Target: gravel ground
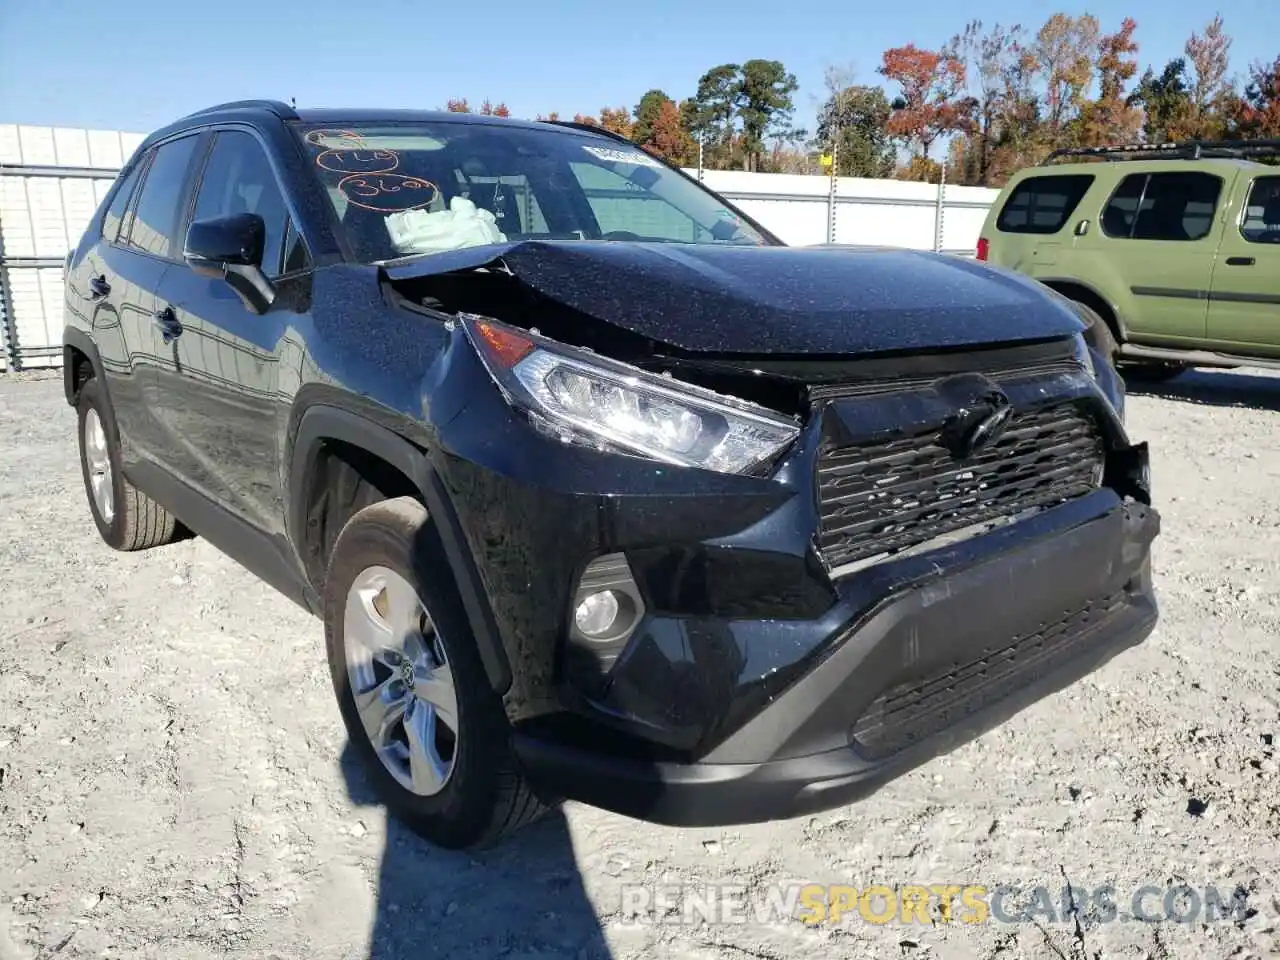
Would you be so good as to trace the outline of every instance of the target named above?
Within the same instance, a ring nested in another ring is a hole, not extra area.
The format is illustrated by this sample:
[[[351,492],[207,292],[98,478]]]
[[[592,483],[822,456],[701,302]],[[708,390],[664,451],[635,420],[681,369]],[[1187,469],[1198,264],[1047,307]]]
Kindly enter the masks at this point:
[[[1151,442],[1164,531],[1155,551],[1163,620],[1149,642],[970,745],[903,778],[864,804],[794,821],[722,830],[669,830],[572,804],[499,849],[475,858],[433,850],[388,819],[352,766],[327,679],[320,626],[199,539],[138,555],[115,554],[99,542],[84,501],[70,411],[56,379],[0,377],[0,581],[6,587],[0,629],[0,960],[94,957],[206,958],[645,957],[1191,958],[1280,956],[1280,440],[1280,378],[1229,373],[1195,373],[1130,402],[1131,430]],[[623,903],[658,884],[744,887],[749,898],[784,884],[1014,884],[1025,904],[1039,885],[1055,897],[1032,917],[946,922],[877,924],[853,913],[840,924],[700,922],[634,922]],[[1134,892],[1155,886],[1144,908],[1160,916],[1167,886],[1247,893],[1247,908],[1211,922],[1192,913],[1185,891],[1169,903],[1191,922],[1126,920]],[[1111,921],[1096,904],[1073,916],[1061,910],[1060,891],[1069,884],[1077,894],[1112,885],[1119,914]]]

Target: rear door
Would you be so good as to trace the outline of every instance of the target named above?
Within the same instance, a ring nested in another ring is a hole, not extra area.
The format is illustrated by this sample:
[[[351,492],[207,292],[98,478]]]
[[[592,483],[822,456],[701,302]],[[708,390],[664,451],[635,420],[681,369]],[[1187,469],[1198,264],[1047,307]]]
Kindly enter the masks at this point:
[[[122,231],[127,240],[128,222],[139,185],[152,155],[146,154],[138,159],[115,188],[102,221],[100,235],[68,280],[68,306],[82,314],[82,319],[92,330],[102,365],[103,375],[112,400],[118,430],[126,445],[124,452],[129,455],[142,438],[144,426],[139,420],[146,412],[135,364],[139,346],[136,326],[124,305],[136,299],[128,278],[136,273],[128,263],[129,255],[119,247]]]
[[[1243,199],[1240,212],[1226,224],[1213,274],[1208,320],[1208,339],[1213,346],[1226,350],[1280,358],[1280,175],[1255,177],[1240,184],[1237,192]]]
[[[181,217],[187,183],[200,135],[190,133],[150,148],[139,166],[139,184],[128,202],[112,205],[103,221],[108,241],[100,246],[100,256],[89,264],[86,285],[102,305],[97,323],[108,325],[105,333],[94,332],[103,343],[111,343],[115,376],[108,375],[118,425],[130,454],[163,463],[164,447],[155,417],[151,390],[163,347],[155,325],[166,304],[164,289],[172,262],[171,238]]]
[[[1124,177],[1104,207],[1094,247],[1101,258],[1110,264],[1127,290],[1129,306],[1123,317],[1127,337],[1133,341],[1188,346],[1202,344],[1206,334],[1209,294],[1220,231],[1214,228],[1219,202],[1228,197],[1229,186],[1218,174],[1200,170],[1135,172]]]
[[[174,266],[171,281],[173,305],[182,329],[175,352],[158,370],[158,409],[176,473],[183,482],[264,532],[282,533],[284,520],[279,437],[288,414],[290,397],[281,393],[279,365],[287,335],[307,309],[311,261],[285,201],[285,193],[262,144],[248,129],[226,129],[216,132],[195,195],[190,221],[243,213],[261,215],[267,231],[262,269],[276,288],[276,302],[262,315],[249,310],[227,282],[195,274],[185,263]]]
[[[190,177],[202,138],[198,131],[166,141],[152,149],[152,155],[137,198],[121,228],[116,255],[117,266],[125,282],[121,292],[120,315],[125,341],[129,344],[140,403],[137,419],[139,453],[166,468],[169,460],[168,445],[157,420],[154,389],[157,368],[175,348],[162,335],[161,327],[172,313],[170,286],[174,262],[180,248],[175,239],[189,195]]]

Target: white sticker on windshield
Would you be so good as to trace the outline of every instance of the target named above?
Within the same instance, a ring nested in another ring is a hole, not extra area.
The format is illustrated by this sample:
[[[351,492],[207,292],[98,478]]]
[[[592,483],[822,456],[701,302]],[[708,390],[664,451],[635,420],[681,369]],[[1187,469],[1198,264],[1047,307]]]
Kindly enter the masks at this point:
[[[657,160],[641,150],[627,150],[593,146],[583,146],[584,150],[596,158],[608,162],[661,168],[662,164]]]

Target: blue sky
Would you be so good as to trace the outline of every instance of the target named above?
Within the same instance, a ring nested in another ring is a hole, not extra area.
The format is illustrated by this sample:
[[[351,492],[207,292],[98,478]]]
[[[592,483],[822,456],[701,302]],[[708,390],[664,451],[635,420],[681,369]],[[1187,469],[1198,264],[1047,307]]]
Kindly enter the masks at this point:
[[[861,82],[878,82],[875,71],[884,48],[907,43],[936,47],[962,28],[968,18],[1037,27],[1054,12],[1093,13],[1112,31],[1126,14],[1137,19],[1141,62],[1162,64],[1218,10],[1234,38],[1233,71],[1242,72],[1251,61],[1280,56],[1280,2],[1221,0],[1217,8],[1183,0],[1096,0],[1090,6],[1066,7],[1052,0],[999,0],[971,6],[949,0],[791,4],[762,0],[646,0],[632,5],[598,0],[427,2],[336,0],[271,0],[244,6],[171,0],[0,0],[0,121],[147,131],[183,114],[218,101],[250,97],[297,98],[298,105],[437,107],[453,96],[506,101],[515,115],[596,113],[603,105],[634,105],[648,88],[659,87],[678,99],[691,94],[701,73],[713,65],[756,57],[782,60],[798,77],[797,119],[808,126],[821,92],[825,66],[852,65]]]

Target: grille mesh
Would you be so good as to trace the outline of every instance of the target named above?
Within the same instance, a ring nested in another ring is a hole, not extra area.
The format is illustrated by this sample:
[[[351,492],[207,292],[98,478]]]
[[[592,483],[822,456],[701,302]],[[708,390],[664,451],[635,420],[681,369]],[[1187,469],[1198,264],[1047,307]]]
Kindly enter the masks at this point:
[[[883,554],[896,552],[981,522],[1004,518],[1078,497],[1096,488],[1105,450],[1095,421],[1073,403],[1064,403],[1016,415],[997,441],[965,462],[956,461],[934,433],[873,443],[842,446],[824,445],[819,456],[817,472],[821,518],[819,544],[826,562],[833,567]]]
[[[955,723],[1048,674],[1075,657],[1096,631],[1125,606],[1126,594],[1120,591],[1065,613],[1059,620],[1040,624],[1036,629],[1016,637],[1005,647],[984,653],[983,657],[888,691],[876,699],[854,726],[853,737],[862,753],[872,759],[879,759],[906,748]]]

